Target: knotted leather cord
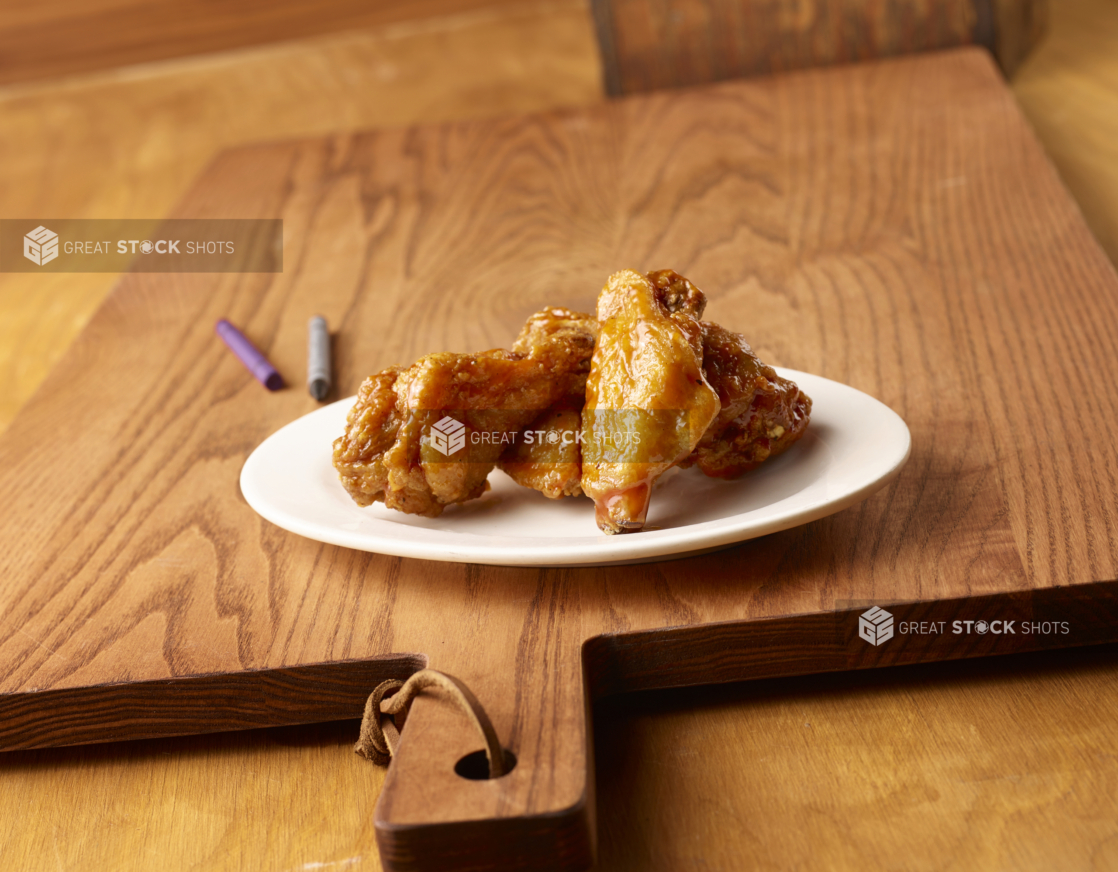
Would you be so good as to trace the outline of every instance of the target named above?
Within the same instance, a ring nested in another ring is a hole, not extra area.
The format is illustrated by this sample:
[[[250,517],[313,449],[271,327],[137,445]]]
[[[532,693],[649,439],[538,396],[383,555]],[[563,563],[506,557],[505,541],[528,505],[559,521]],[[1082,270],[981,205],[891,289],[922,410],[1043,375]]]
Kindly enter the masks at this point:
[[[424,690],[437,689],[464,712],[482,737],[489,766],[489,778],[496,778],[505,774],[504,753],[494,729],[483,707],[465,684],[452,676],[432,669],[425,669],[415,673],[405,682],[393,679],[381,683],[367,699],[358,740],[354,747],[355,752],[379,765],[387,765],[395,753],[404,724],[413,699]]]

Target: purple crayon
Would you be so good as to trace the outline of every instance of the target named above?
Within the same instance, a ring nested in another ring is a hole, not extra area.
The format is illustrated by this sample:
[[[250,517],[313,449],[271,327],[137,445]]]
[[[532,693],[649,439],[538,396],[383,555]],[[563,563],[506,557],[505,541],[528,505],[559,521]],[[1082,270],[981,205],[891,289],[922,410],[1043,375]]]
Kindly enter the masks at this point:
[[[284,387],[284,381],[276,369],[264,356],[235,326],[225,319],[221,319],[216,324],[215,331],[229,348],[253,375],[258,380],[270,391],[275,391]]]

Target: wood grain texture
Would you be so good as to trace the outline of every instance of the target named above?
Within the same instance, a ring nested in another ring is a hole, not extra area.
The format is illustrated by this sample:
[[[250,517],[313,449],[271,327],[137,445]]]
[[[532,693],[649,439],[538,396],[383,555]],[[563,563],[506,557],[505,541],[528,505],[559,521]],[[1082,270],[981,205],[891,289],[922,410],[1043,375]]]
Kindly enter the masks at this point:
[[[1072,411],[1061,397],[1043,396],[1056,412],[1042,417],[1038,384],[1062,367],[1106,372],[1106,345],[1070,341],[1112,322],[1113,272],[1088,235],[991,68],[980,55],[964,53],[625,102],[596,112],[351,137],[242,150],[222,158],[182,207],[183,214],[283,214],[300,269],[282,277],[128,278],[0,444],[4,530],[19,530],[24,549],[4,554],[6,691],[221,672],[404,651],[420,651],[473,686],[521,762],[506,780],[464,785],[451,774],[459,734],[436,701],[420,701],[386,789],[378,821],[389,856],[408,859],[407,835],[440,819],[471,835],[495,815],[529,827],[542,813],[569,820],[572,833],[589,819],[581,645],[599,634],[832,611],[839,600],[930,600],[1113,579],[1107,477],[1112,451],[1085,433],[1047,430]],[[265,398],[208,335],[218,313],[243,323],[283,370],[299,372],[305,315],[322,306],[343,328],[341,388],[352,390],[368,369],[439,347],[479,347],[504,342],[525,314],[546,301],[585,305],[614,264],[672,261],[712,292],[711,315],[750,334],[768,358],[850,382],[892,404],[912,426],[918,449],[901,479],[861,508],[718,555],[629,569],[545,571],[449,566],[350,554],[290,538],[253,517],[230,485],[244,456],[267,432],[311,406],[297,391]],[[82,443],[81,465],[41,442],[95,419],[102,437]],[[551,860],[579,862],[592,844],[584,827],[582,844],[553,843]],[[1107,412],[1105,388],[1087,381],[1076,406]],[[1030,369],[1037,350],[1051,353],[1052,372]],[[1040,467],[1033,452],[1058,442],[1061,450]],[[378,328],[387,316],[402,326],[387,336]],[[939,96],[912,105],[911,92]]]
[[[981,45],[993,51],[1006,74],[1012,73],[1043,35],[1046,0],[907,0],[885,3],[858,0],[592,0],[603,58],[606,88],[612,96],[811,67],[844,63],[968,45]]]
[[[139,71],[107,73],[50,85],[0,87],[0,217],[162,217],[171,211],[195,179],[223,148],[268,139],[318,135],[337,131],[513,114],[601,102],[600,74],[591,23],[583,0],[516,4],[502,11],[428,22],[412,28],[378,28],[232,54],[149,66]],[[7,425],[82,329],[117,279],[110,274],[73,274],[61,277],[0,274],[0,428]]]
[[[378,869],[373,812],[386,770],[360,761],[352,752],[357,723],[345,721],[326,724],[14,753],[4,755],[0,848],[6,867],[25,869],[97,870],[163,869],[175,872],[197,869],[349,872]]]
[[[610,697],[595,706],[594,719],[600,872],[737,872],[745,855],[758,868],[850,870],[1011,868],[1023,872],[1095,872],[1115,866],[1118,735],[1111,725],[1118,646],[956,662]],[[308,870],[378,872],[377,857],[373,816],[386,771],[357,759],[351,751],[356,721],[4,754],[0,800],[0,855],[14,868],[149,870]]]
[[[1110,727],[1118,665],[1113,653],[1094,648],[1023,656],[1040,662],[1029,669],[1017,657],[663,692],[607,700],[595,709],[600,870],[737,870],[744,855],[763,868],[892,869],[923,862],[922,869],[1002,867],[1043,872],[1114,867],[1117,736]],[[0,856],[14,868],[149,870],[378,870],[373,812],[385,771],[356,760],[350,749],[358,726],[341,723],[6,754],[0,793]],[[160,155],[227,135],[271,137],[272,125],[311,122],[343,127],[354,112],[389,111],[399,124],[409,112],[446,111],[454,93],[481,112],[526,92],[517,75],[539,77],[538,105],[585,80],[596,94],[591,30],[585,27],[587,51],[536,37],[531,57],[546,62],[552,50],[570,55],[569,63],[542,68],[511,63],[533,31],[497,28],[478,55],[426,53],[430,42],[452,46],[490,24],[445,33],[435,29],[383,47],[406,74],[409,57],[422,57],[429,75],[414,87],[407,74],[384,84],[364,76],[366,52],[339,55],[332,40],[227,61],[242,106],[268,110],[215,115],[229,84],[189,63],[169,64],[128,79],[38,90],[16,116],[7,97],[0,136],[22,144],[0,161],[1,206],[67,198],[57,212],[92,214],[109,203],[136,203],[137,214],[164,214],[188,179]],[[1110,228],[1118,207],[1110,180],[1116,136],[1105,136],[1113,116],[1115,20],[1108,0],[1060,0],[1048,36],[1012,84],[1015,95],[1101,243],[1115,257]],[[0,293],[0,427],[89,318],[102,292],[79,285],[91,277],[72,275],[72,284]],[[319,84],[356,82],[376,95],[369,101],[341,88],[327,100],[306,100],[290,86],[319,70]],[[153,109],[115,116],[110,133],[95,118],[143,93]],[[114,147],[111,168],[99,156],[96,171],[64,155]],[[506,86],[475,84],[470,75],[498,66],[510,77]],[[178,135],[165,133],[170,114],[155,111],[157,95],[177,107]],[[540,33],[564,33],[570,17],[549,11]],[[151,135],[135,136],[141,118]]]
[[[390,655],[358,660],[221,674],[209,674],[97,685],[91,688],[63,688],[36,692],[33,707],[18,697],[6,696],[0,703],[0,735],[6,749],[59,746],[245,729],[308,718],[313,722],[350,717],[364,707],[370,688],[388,679],[403,680],[426,666],[426,657]]]
[[[0,83],[32,81],[241,48],[344,31],[462,15],[486,8],[501,9],[533,0],[315,0],[272,0],[266,3],[238,0],[216,3],[197,0],[61,0],[39,3],[21,3],[16,0],[0,0]]]
[[[848,872],[859,870],[1013,869],[1022,872],[1095,872],[1118,867],[1115,760],[1118,738],[1111,721],[1118,648],[1108,647],[929,665],[613,697],[595,709],[601,869],[611,872],[666,872],[741,869],[744,856],[752,869],[824,869]]]
[[[866,603],[832,612],[771,618],[749,622],[694,626],[597,636],[583,646],[589,691],[598,697],[697,684],[695,677],[701,675],[709,683],[726,683],[756,679],[914,664],[1066,647],[1069,641],[1062,633],[1030,632],[1039,625],[1066,626],[1076,645],[1100,644],[1111,640],[1118,617],[1118,584],[1106,582],[1073,586],[1070,590],[1043,588],[1010,593],[889,605],[896,629],[896,644],[873,647],[858,642],[858,616],[869,608]],[[1013,622],[1013,634],[972,632],[964,626],[955,633],[955,620],[994,620],[994,616]],[[935,633],[916,633],[913,625],[937,625]]]

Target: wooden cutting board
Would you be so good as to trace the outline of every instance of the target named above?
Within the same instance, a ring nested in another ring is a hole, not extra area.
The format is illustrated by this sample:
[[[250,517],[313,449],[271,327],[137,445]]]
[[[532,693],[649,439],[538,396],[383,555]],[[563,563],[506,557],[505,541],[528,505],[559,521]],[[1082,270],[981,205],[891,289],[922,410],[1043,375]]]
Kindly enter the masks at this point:
[[[471,782],[454,774],[455,762],[479,746],[452,707],[432,695],[417,700],[376,812],[382,856],[387,869],[582,868],[594,855],[594,816],[588,717],[593,697],[629,690],[919,662],[1118,639],[1118,451],[1110,434],[1118,420],[1118,281],[984,52],[964,51],[627,99],[594,110],[269,144],[224,153],[176,211],[179,217],[281,217],[286,225],[283,275],[127,275],[50,378],[0,441],[0,749],[28,748],[355,717],[375,683],[429,665],[462,678],[482,701],[518,765],[503,779]],[[351,552],[293,536],[257,518],[238,493],[238,472],[250,451],[275,429],[316,407],[303,388],[306,319],[320,311],[336,329],[337,397],[353,393],[366,373],[431,352],[506,346],[527,314],[548,303],[590,309],[607,274],[620,267],[677,267],[709,293],[709,317],[746,334],[765,360],[846,382],[883,400],[907,420],[914,454],[898,480],[862,504],[820,521],[703,557],[622,568],[526,569],[447,564]],[[239,323],[295,387],[267,394],[212,335],[219,316]],[[893,612],[897,635],[876,647],[858,637],[858,616],[875,603]],[[974,631],[978,621],[1015,620],[1015,634]],[[900,633],[916,621],[946,624],[943,634]]]

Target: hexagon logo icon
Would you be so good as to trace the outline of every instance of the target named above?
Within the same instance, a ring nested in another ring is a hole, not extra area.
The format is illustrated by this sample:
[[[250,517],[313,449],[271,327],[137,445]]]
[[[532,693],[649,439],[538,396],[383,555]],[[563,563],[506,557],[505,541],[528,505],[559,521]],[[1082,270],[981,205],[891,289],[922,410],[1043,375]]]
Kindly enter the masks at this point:
[[[859,617],[859,636],[876,647],[894,636],[894,622],[892,614],[875,605]]]
[[[429,444],[445,456],[450,456],[465,446],[466,438],[465,425],[450,416],[446,416],[432,426],[429,436]]]
[[[45,265],[58,257],[58,235],[41,225],[25,235],[23,251],[25,257],[40,266]]]

